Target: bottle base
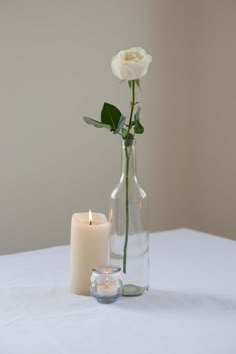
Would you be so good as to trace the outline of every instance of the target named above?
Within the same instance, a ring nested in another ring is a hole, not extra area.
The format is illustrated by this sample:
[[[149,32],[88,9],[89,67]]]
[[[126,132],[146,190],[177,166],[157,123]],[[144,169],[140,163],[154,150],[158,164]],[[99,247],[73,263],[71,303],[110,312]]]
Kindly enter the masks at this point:
[[[122,286],[124,287],[123,288],[122,295],[125,296],[139,296],[143,294],[148,291],[148,289],[147,287],[143,287],[132,284],[126,284]]]

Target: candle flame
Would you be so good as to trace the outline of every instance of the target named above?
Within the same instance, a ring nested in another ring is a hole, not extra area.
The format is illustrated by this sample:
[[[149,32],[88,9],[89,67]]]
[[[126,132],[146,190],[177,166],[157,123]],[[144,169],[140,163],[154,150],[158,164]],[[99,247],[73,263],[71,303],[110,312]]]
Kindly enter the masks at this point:
[[[89,211],[89,225],[92,225],[92,221],[93,221],[92,217],[92,213],[90,209]]]

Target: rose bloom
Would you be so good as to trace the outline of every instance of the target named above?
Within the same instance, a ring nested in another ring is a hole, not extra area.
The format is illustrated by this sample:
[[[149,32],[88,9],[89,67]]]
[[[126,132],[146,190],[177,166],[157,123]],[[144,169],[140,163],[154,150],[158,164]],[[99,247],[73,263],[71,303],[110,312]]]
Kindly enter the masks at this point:
[[[114,74],[116,76],[121,80],[127,80],[127,81],[139,79],[146,75],[149,65],[152,59],[151,55],[147,54],[143,48],[139,47],[136,47],[120,51],[117,55],[112,58],[111,67]]]

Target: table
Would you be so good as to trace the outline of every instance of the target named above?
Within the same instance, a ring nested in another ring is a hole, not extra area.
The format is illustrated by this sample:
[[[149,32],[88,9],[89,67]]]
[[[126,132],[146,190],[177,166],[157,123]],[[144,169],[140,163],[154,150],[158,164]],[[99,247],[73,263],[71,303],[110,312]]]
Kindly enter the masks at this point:
[[[0,354],[90,354],[94,353],[111,354],[131,353],[164,354],[236,354],[236,242],[187,229],[180,229],[171,231],[150,234],[150,292],[140,297],[122,298],[114,304],[108,305],[99,304],[93,298],[73,295],[68,292],[69,278],[69,246],[62,246],[22,253],[0,256]]]

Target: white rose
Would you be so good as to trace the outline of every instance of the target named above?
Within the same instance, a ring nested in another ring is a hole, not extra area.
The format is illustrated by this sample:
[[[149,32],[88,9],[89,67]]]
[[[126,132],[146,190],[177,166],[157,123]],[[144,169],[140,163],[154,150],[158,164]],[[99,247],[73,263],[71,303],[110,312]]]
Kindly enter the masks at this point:
[[[114,74],[116,76],[121,80],[127,80],[127,81],[139,79],[146,75],[149,65],[152,59],[151,55],[148,55],[144,49],[139,47],[135,47],[127,50],[121,50],[117,55],[112,58],[111,67]]]

